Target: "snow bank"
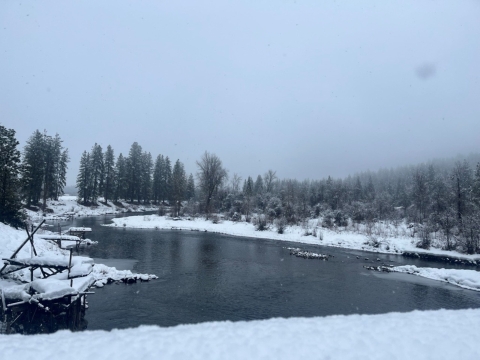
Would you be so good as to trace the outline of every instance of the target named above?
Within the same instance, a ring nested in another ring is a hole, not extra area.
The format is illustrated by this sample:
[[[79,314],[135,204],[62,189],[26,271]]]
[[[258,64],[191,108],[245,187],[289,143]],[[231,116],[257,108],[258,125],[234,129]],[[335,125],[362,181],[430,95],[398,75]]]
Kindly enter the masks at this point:
[[[94,286],[98,287],[102,287],[110,282],[117,281],[133,282],[138,280],[143,281],[148,281],[154,279],[158,279],[158,277],[154,275],[148,274],[143,274],[133,273],[129,270],[118,270],[114,267],[109,267],[105,265],[101,264],[96,264],[93,269],[92,275],[95,280]]]
[[[480,321],[480,310],[462,310],[452,311],[440,310],[427,312],[395,313],[379,315],[358,315],[309,318],[276,319],[246,322],[217,322],[162,328],[151,326],[143,326],[133,329],[71,333],[63,331],[48,335],[25,336],[19,335],[0,335],[0,347],[3,356],[18,359],[102,359],[223,359],[382,359],[480,359],[480,333],[477,328]]]
[[[468,260],[480,260],[480,255],[467,255],[452,251],[446,251],[434,248],[427,250],[419,249],[414,245],[415,241],[410,237],[387,237],[382,240],[383,245],[379,247],[369,244],[365,235],[346,231],[338,232],[320,227],[321,237],[305,236],[305,228],[301,226],[287,226],[283,234],[279,234],[273,229],[262,231],[256,231],[253,224],[244,222],[234,222],[225,220],[217,224],[198,218],[190,220],[184,219],[175,220],[164,216],[149,215],[111,219],[113,223],[104,226],[146,229],[176,229],[181,230],[204,231],[246,237],[277,240],[336,247],[367,251],[386,253],[399,253],[408,252],[433,254]],[[310,229],[317,225],[316,220],[311,220]]]
[[[98,205],[91,207],[78,204],[76,196],[64,195],[59,197],[59,201],[49,200],[47,202],[47,207],[54,212],[43,217],[41,212],[38,212],[27,210],[28,217],[33,220],[37,220],[43,219],[50,220],[67,219],[73,216],[94,216],[110,214],[116,214],[128,212],[134,212],[153,211],[158,210],[158,206],[148,205],[134,205],[123,202],[121,207],[117,206],[110,201],[108,201],[106,205],[100,202],[104,198],[99,198]]]
[[[156,280],[158,276],[147,274],[135,274],[128,270],[120,270],[100,264],[93,265],[93,259],[81,256],[73,256],[72,261],[71,276],[87,276],[73,280],[73,287],[76,292],[82,292],[95,283],[99,288],[111,281],[123,281],[128,282]],[[67,268],[70,260],[68,251],[60,249],[56,244],[41,239],[35,235],[35,247],[39,256],[32,256],[30,243],[26,244],[18,254],[15,262],[29,265],[47,265]],[[66,270],[53,276],[49,279],[39,280],[42,275],[38,268],[34,273],[33,289],[45,295],[33,296],[44,299],[52,299],[56,297],[71,294],[73,290],[69,288],[68,272]],[[10,279],[0,279],[0,289],[3,289],[6,298],[27,301],[33,297],[28,292],[31,284],[20,284],[31,281],[29,269],[23,269],[9,275]],[[25,231],[15,229],[0,222],[0,258],[8,259],[27,237]],[[8,265],[8,260],[0,260],[0,269],[6,262]],[[14,265],[9,265],[11,269]]]
[[[452,269],[425,268],[412,265],[407,265],[403,266],[391,267],[392,271],[411,274],[431,279],[449,283],[460,287],[472,290],[480,291],[480,272],[474,270]]]

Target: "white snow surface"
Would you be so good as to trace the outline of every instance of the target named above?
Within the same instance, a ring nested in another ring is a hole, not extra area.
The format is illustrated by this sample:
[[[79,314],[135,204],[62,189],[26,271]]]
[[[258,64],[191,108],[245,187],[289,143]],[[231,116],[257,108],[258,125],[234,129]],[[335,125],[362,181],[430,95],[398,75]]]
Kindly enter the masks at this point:
[[[107,202],[108,206],[101,203],[104,199],[99,197],[97,206],[85,206],[78,203],[76,196],[64,195],[59,197],[59,201],[49,200],[47,202],[47,208],[53,210],[53,213],[47,214],[44,218],[40,212],[35,212],[27,209],[27,213],[30,219],[37,221],[43,219],[50,220],[63,219],[73,216],[77,217],[82,216],[94,216],[110,214],[117,214],[127,212],[133,212],[154,211],[158,209],[158,206],[148,205],[134,205],[122,202],[122,207],[117,206],[110,201]]]
[[[158,278],[154,275],[144,274],[135,274],[128,270],[118,270],[113,267],[109,267],[102,264],[95,264],[92,269],[93,259],[81,256],[73,256],[72,263],[71,276],[91,275],[85,277],[73,279],[73,287],[78,291],[84,291],[93,284],[100,287],[107,283],[108,279],[117,280],[125,278],[138,278],[144,281]],[[32,256],[31,247],[28,242],[17,255],[18,260],[26,263],[39,264],[50,264],[64,266],[68,266],[69,262],[69,251],[60,249],[56,244],[43,240],[34,236],[35,239],[34,244],[39,256]],[[7,298],[12,299],[17,299],[26,301],[32,297],[25,292],[29,289],[30,284],[21,284],[30,280],[30,273],[28,269],[24,269],[10,275],[11,279],[0,279],[0,288],[4,291]],[[0,258],[4,258],[8,259],[27,237],[25,230],[17,230],[0,222]],[[57,291],[64,291],[64,284],[69,284],[69,280],[61,284],[57,283],[58,287],[53,286],[53,283],[50,284],[48,297],[54,297]],[[67,271],[54,275],[51,279],[62,280],[67,280]],[[41,274],[38,268],[34,273],[35,278],[38,278]],[[3,267],[4,261],[0,260],[0,268]]]
[[[434,268],[429,268],[419,267],[412,265],[401,266],[393,267],[392,270],[396,272],[406,273],[448,283],[464,288],[477,291],[480,291],[480,272],[474,270]]]
[[[477,328],[480,323],[480,309],[472,310],[445,310],[375,315],[357,315],[308,318],[273,319],[247,322],[213,322],[164,328],[149,326],[123,330],[75,332],[61,331],[53,334],[32,336],[14,335],[0,335],[0,346],[2,358],[23,359],[113,359],[117,360],[128,359],[265,359],[382,359],[449,359],[480,360],[480,333]]]
[[[112,219],[112,223],[103,226],[145,229],[170,229],[200,231],[205,231],[245,237],[267,239],[337,247],[384,253],[401,253],[405,252],[428,253],[447,256],[453,258],[469,260],[480,260],[480,255],[471,255],[463,254],[453,251],[446,251],[436,248],[426,250],[417,248],[414,243],[419,240],[408,236],[386,236],[381,239],[381,246],[375,247],[366,243],[369,239],[365,235],[351,231],[336,231],[319,227],[318,220],[310,220],[309,231],[316,227],[318,232],[322,234],[322,239],[311,235],[305,236],[305,228],[301,226],[287,226],[283,234],[278,234],[274,227],[264,231],[256,231],[255,226],[250,223],[224,220],[217,224],[202,218],[186,219],[174,219],[163,216],[153,215],[141,215]]]

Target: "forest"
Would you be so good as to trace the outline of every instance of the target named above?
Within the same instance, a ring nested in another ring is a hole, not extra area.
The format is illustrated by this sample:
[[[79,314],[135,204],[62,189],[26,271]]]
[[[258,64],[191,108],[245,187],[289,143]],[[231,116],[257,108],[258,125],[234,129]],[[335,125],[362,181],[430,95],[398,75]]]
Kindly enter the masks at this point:
[[[94,206],[101,200],[104,204],[125,202],[159,205],[159,215],[184,216],[205,216],[215,222],[222,218],[235,221],[253,222],[259,231],[272,227],[281,233],[289,224],[305,224],[309,219],[319,219],[323,227],[340,231],[351,230],[360,225],[369,230],[376,224],[381,223],[397,225],[402,222],[412,229],[412,235],[418,240],[417,247],[430,248],[432,241],[441,242],[442,248],[471,254],[480,252],[480,154],[430,161],[426,163],[354,174],[345,178],[328,177],[314,180],[280,179],[274,170],[244,178],[235,173],[230,175],[217,155],[205,152],[197,162],[197,173],[187,175],[183,163],[177,159],[173,165],[169,157],[159,154],[155,158],[135,141],[126,156],[120,153],[117,157],[110,144],[104,151],[98,143],[82,154],[76,182],[79,204]],[[19,227],[25,219],[22,208],[47,210],[47,199],[56,199],[63,194],[69,160],[68,149],[64,148],[59,135],[51,136],[36,129],[20,152],[14,130],[0,126],[0,140],[1,158],[0,221]]]

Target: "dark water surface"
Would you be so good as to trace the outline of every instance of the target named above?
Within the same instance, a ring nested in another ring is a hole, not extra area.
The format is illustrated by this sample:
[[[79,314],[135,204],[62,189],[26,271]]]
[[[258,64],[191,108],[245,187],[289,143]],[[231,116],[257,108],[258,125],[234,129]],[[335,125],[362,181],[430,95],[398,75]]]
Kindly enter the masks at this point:
[[[398,265],[411,264],[419,266],[440,267],[447,265],[388,255],[383,255],[325,247],[256,239],[235,237],[203,232],[129,229],[103,227],[99,224],[110,222],[111,216],[76,219],[61,226],[88,226],[94,229],[90,237],[100,243],[81,252],[118,268],[131,269],[136,272],[157,274],[160,279],[149,282],[128,285],[113,284],[94,290],[96,294],[89,296],[89,308],[86,314],[89,330],[133,327],[144,324],[154,324],[162,326],[223,320],[247,320],[277,317],[306,317],[339,314],[372,314],[410,310],[480,308],[480,293],[406,274],[382,274],[364,270],[363,265],[370,264],[378,257],[385,263]],[[289,255],[289,245],[335,256],[328,261],[308,260]]]

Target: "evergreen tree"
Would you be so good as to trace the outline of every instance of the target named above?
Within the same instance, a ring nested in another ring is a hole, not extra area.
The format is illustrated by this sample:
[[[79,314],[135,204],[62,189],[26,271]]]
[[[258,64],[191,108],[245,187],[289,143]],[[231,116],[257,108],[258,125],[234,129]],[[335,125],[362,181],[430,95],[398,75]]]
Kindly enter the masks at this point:
[[[356,201],[361,201],[363,198],[363,189],[361,181],[359,177],[357,176],[356,178],[354,187],[353,192],[353,200]]]
[[[165,159],[165,166],[162,184],[163,192],[162,190],[163,197],[162,201],[166,200],[171,201],[172,199],[172,172],[171,163],[169,158],[168,155]]]
[[[165,161],[162,155],[158,155],[156,159],[154,168],[153,177],[152,191],[153,199],[156,204],[161,200],[163,200],[163,186],[162,188],[163,175],[165,171]]]
[[[61,137],[57,134],[53,137],[47,135],[46,131],[42,134],[37,129],[29,139],[24,149],[24,153],[22,165],[22,190],[28,207],[32,203],[36,205],[42,200],[42,207],[45,211],[47,198],[57,199],[62,192],[65,185],[67,166],[69,159],[68,154],[68,150],[63,148]]]
[[[112,147],[108,145],[104,155],[104,179],[103,194],[105,202],[108,202],[113,196],[114,191],[115,187],[115,162],[114,151]]]
[[[141,187],[142,165],[142,147],[135,141],[131,146],[128,157],[126,161],[127,186],[127,196],[132,203],[136,198],[139,203],[140,202],[141,194]]]
[[[85,205],[87,204],[90,198],[91,180],[91,167],[90,154],[84,151],[81,158],[79,172],[78,172],[76,184],[78,196],[78,201],[83,203]]]
[[[186,190],[186,199],[189,200],[195,197],[195,184],[193,174],[190,174],[188,178]]]
[[[173,206],[174,206],[175,216],[178,216],[180,211],[181,203],[184,200],[185,196],[187,182],[183,164],[178,160],[177,160],[174,165],[172,173],[172,188],[171,195]]]
[[[22,165],[21,166],[21,177],[23,193],[27,206],[36,205],[40,202],[45,169],[44,164],[44,150],[45,146],[44,137],[40,131],[36,130],[28,140],[24,149]]]
[[[115,170],[116,177],[115,186],[114,197],[114,201],[118,201],[120,199],[127,199],[127,174],[126,161],[121,152],[117,159]]]
[[[459,223],[462,224],[462,219],[466,212],[472,183],[472,179],[471,170],[468,163],[465,161],[461,162],[457,162],[454,167],[451,173],[451,185],[453,201],[455,205],[457,216]]]
[[[21,211],[21,204],[18,191],[19,185],[20,159],[20,153],[17,148],[18,142],[15,137],[15,131],[12,129],[8,129],[0,125],[0,222],[2,222],[17,227],[23,225],[24,219],[24,215]]]
[[[477,207],[480,207],[480,162],[477,164],[475,172],[472,187],[472,200],[473,200]]]
[[[90,157],[91,180],[90,184],[90,200],[92,204],[96,204],[98,198],[103,191],[104,163],[104,158],[102,148],[99,144],[95,143],[91,150]]]
[[[152,170],[153,164],[152,157],[150,153],[144,152],[142,155],[142,166],[141,189],[141,196],[144,202],[149,204],[152,190]]]
[[[263,194],[264,190],[264,183],[262,177],[259,175],[258,175],[254,185],[254,193],[257,195],[259,195]]]
[[[68,149],[64,149],[61,153],[58,161],[55,165],[55,170],[54,179],[52,187],[52,192],[50,197],[57,200],[59,196],[63,195],[63,190],[66,185],[66,175],[68,167],[68,163],[70,160],[68,152]]]

